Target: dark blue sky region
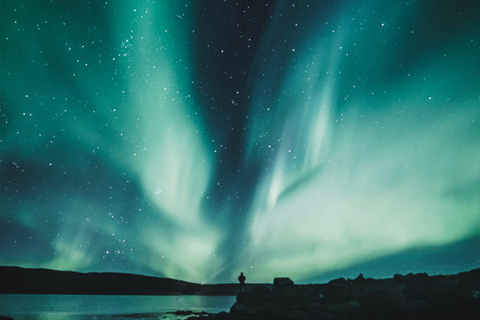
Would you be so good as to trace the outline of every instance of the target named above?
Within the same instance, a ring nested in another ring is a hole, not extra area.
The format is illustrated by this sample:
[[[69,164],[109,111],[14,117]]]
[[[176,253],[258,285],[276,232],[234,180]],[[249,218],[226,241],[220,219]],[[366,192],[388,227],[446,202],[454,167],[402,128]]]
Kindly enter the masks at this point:
[[[330,277],[363,275],[377,278],[411,272],[452,273],[480,267],[480,5],[479,1],[218,1],[8,1],[1,1],[0,222],[0,264],[61,270],[140,273],[204,283],[233,282],[242,270],[250,282],[270,282],[275,276],[288,276],[296,282],[325,281]]]

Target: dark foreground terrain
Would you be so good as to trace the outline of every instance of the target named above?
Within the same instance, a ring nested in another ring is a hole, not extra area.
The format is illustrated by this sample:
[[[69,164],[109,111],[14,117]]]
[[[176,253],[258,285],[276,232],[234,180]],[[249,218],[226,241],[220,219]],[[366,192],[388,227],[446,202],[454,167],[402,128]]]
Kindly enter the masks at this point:
[[[180,311],[174,314],[184,319],[223,320],[253,320],[257,319],[302,320],[324,319],[333,320],[351,320],[370,319],[374,320],[467,319],[480,319],[480,269],[447,276],[442,275],[430,276],[425,273],[420,274],[396,275],[392,278],[379,280],[367,279],[360,275],[355,280],[340,278],[325,284],[295,285],[289,278],[275,278],[273,284],[247,286],[247,290],[237,295],[236,303],[232,306],[229,313],[224,312],[217,314],[196,313],[189,311]],[[27,269],[12,267],[0,267],[0,293],[77,294],[119,294],[138,295],[145,294],[166,295],[170,294],[221,295],[236,295],[238,288],[238,284],[203,285],[170,279],[111,273],[89,273],[63,272],[41,269]]]
[[[327,284],[309,285],[295,285],[289,278],[275,278],[273,288],[258,286],[250,291],[240,293],[237,298],[229,313],[224,313],[202,317],[206,319],[234,319],[238,320],[259,319],[306,319],[353,320],[368,319],[381,320],[385,319],[398,320],[443,319],[447,320],[460,319],[480,319],[480,268],[471,271],[449,276],[430,276],[424,273],[420,274],[396,275],[392,278],[379,280],[366,279],[361,275],[354,280],[346,280],[342,278],[331,281]]]

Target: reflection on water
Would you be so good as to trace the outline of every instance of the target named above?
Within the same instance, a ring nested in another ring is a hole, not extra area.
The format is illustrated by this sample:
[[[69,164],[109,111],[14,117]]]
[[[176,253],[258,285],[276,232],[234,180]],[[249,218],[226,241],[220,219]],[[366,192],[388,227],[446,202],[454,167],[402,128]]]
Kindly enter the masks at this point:
[[[94,314],[76,315],[65,313],[41,313],[43,314],[31,315],[22,314],[18,315],[13,315],[14,320],[127,320],[131,319],[142,320],[153,320],[157,319],[168,320],[182,320],[192,316],[191,315],[185,316],[178,316],[172,313],[158,313],[132,314],[120,315]]]
[[[170,312],[181,310],[189,310],[197,312],[203,311],[213,313],[228,311],[235,301],[235,297],[229,296],[110,296],[88,295],[0,295],[0,314],[12,317],[16,320],[94,320],[110,320],[115,319],[119,320],[130,319],[184,319],[189,316],[176,316]]]
[[[167,320],[180,320],[185,319],[189,316],[177,316],[172,313],[141,314],[115,315],[93,315],[89,314],[85,315],[76,315],[61,313],[43,313],[36,315],[29,315],[23,314],[17,315],[13,315],[14,320],[125,320],[129,319],[152,320],[158,319]]]

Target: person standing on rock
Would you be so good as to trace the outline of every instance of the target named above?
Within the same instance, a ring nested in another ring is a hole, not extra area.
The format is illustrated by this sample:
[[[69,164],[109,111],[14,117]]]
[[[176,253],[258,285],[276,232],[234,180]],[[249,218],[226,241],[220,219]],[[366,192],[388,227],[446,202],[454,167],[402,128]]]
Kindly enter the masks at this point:
[[[245,282],[246,278],[243,273],[242,271],[239,277],[238,276],[238,280],[240,283],[240,292],[245,291],[246,291],[246,287]]]

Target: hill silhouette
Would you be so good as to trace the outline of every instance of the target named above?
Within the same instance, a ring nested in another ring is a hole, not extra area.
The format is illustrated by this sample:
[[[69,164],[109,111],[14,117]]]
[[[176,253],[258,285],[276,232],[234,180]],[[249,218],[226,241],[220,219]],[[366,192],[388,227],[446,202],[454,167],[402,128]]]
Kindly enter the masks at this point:
[[[60,294],[115,295],[232,295],[238,294],[238,284],[219,284],[205,285],[178,280],[167,278],[162,278],[132,274],[116,273],[85,273],[44,269],[34,269],[5,266],[0,266],[0,294]]]

